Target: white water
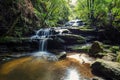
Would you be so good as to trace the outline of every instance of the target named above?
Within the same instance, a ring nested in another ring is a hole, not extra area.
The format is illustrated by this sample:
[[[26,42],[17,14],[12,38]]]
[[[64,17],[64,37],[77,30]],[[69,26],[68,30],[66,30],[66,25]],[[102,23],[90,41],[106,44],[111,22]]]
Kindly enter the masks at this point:
[[[46,29],[41,29],[37,31],[35,35],[30,38],[33,39],[38,39],[39,41],[39,51],[47,51],[47,40],[51,37],[49,36],[53,35],[53,30],[50,28],[44,28]]]
[[[52,35],[51,29],[49,28],[45,28],[47,29],[41,29],[37,31],[36,35],[39,35],[40,39],[39,44],[39,51],[46,51],[47,49],[47,40],[50,36],[51,35]]]
[[[47,39],[43,39],[39,40],[39,51],[46,51],[47,49]]]
[[[58,61],[58,59],[56,55],[53,55],[53,54],[46,51],[38,51],[40,52],[36,52],[32,54],[34,56],[39,58],[40,59],[51,61]]]
[[[41,38],[49,38],[52,34],[53,36],[52,29],[48,28],[44,29],[41,29],[36,32],[36,36],[37,35]]]
[[[32,54],[33,56],[38,57],[40,58],[38,59],[41,59],[53,61],[57,61],[58,59],[54,54],[47,52],[47,43],[48,39],[51,39],[50,36],[53,35],[53,30],[49,28],[44,28],[46,29],[41,29],[36,32],[36,35],[32,36],[31,39],[35,39],[39,40],[39,51]]]

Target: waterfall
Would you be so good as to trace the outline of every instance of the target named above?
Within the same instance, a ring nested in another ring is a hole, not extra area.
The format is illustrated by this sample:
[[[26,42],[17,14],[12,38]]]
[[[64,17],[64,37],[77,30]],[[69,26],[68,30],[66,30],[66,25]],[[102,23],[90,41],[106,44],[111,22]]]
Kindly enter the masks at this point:
[[[47,49],[47,39],[43,39],[39,40],[39,51],[46,51]]]
[[[41,29],[36,32],[36,36],[37,35],[41,38],[49,38],[52,34],[53,36],[53,29],[49,28],[44,28],[46,29]]]
[[[52,39],[51,36],[56,35],[56,32],[54,28],[43,28],[41,29],[35,32],[37,33],[35,35],[31,37],[31,40],[37,40],[39,43],[39,51],[47,51],[47,43],[48,39]]]
[[[39,38],[39,51],[46,51],[47,49],[47,40],[51,37],[49,36],[53,35],[53,30],[50,28],[44,28],[46,29],[41,29],[36,32],[36,36],[40,37]]]
[[[39,51],[47,51],[47,40],[50,39],[51,36],[55,34],[55,30],[52,28],[43,28],[39,30],[38,30],[35,35],[31,37],[31,40],[37,40],[39,43]]]
[[[54,28],[45,28],[38,30],[35,35],[31,37],[31,41],[32,40],[38,41],[39,49],[39,51],[37,52],[35,52],[31,55],[37,57],[40,59],[42,59],[52,61],[57,61],[58,60],[58,56],[56,56],[56,55],[51,53],[47,51],[47,44],[48,40],[52,39],[53,40],[52,36],[55,36],[57,34]],[[60,56],[61,56],[61,55],[60,54]]]

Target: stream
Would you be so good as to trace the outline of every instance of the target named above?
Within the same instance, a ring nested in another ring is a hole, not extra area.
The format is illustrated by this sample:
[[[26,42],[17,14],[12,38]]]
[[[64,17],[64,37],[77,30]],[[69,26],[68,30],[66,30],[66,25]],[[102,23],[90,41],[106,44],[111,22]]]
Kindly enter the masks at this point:
[[[44,55],[44,59],[36,55],[36,56],[23,57],[21,58],[10,61],[0,66],[0,80],[89,80],[93,78],[94,76],[91,72],[90,65],[86,63],[87,64],[82,64],[78,61],[73,58],[71,58],[67,57],[67,58],[63,60],[55,61],[54,57],[50,57],[54,60],[48,61],[49,60],[45,60],[45,56]]]
[[[9,61],[4,63],[0,65],[0,80],[92,80],[95,76],[91,73],[90,62],[95,61],[84,54],[80,55],[80,54],[67,55],[65,59],[59,60],[59,59],[55,54],[48,52],[46,47],[47,45],[47,39],[51,39],[50,36],[53,35],[54,35],[54,31],[50,29],[41,29],[36,32],[36,35],[32,36],[31,39],[38,39],[39,43],[39,48],[38,52],[30,53],[29,55],[25,55]]]

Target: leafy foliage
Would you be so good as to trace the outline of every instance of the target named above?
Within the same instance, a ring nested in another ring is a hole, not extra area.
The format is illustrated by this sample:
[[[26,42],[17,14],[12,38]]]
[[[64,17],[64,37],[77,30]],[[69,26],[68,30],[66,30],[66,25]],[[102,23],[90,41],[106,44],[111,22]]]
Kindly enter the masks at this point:
[[[64,21],[68,19],[69,13],[69,9],[66,1],[64,0],[8,0],[1,0],[0,3],[0,12],[1,10],[0,17],[0,27],[1,25],[0,31],[0,35],[5,36],[16,36],[14,37],[28,36],[34,32],[33,30],[38,29],[41,27],[49,27],[58,26],[58,25],[63,23]]]
[[[34,10],[36,15],[40,20],[40,26],[43,27],[47,27],[56,26],[59,24],[57,23],[64,22],[64,20],[67,20],[69,15],[69,10],[68,5],[67,5],[65,0],[36,0],[35,4],[34,5]]]
[[[120,5],[120,0],[79,0],[78,3],[77,7],[76,8],[76,12],[77,10],[76,16],[77,14],[79,18],[82,18],[96,26],[101,26],[103,27],[107,25],[112,26],[113,26],[119,29],[120,25],[120,7],[119,3]]]

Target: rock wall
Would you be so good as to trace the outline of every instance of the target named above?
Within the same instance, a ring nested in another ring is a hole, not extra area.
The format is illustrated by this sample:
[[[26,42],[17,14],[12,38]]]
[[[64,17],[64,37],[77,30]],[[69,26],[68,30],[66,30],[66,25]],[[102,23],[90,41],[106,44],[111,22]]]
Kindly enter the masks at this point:
[[[21,36],[26,35],[27,35],[32,32],[33,28],[35,28],[36,25],[37,27],[37,21],[38,21],[34,13],[34,9],[32,4],[30,0],[0,0],[0,34],[1,36],[6,35],[18,36],[23,35]]]

